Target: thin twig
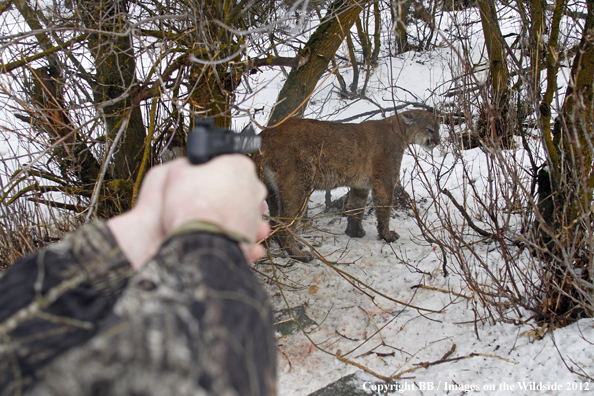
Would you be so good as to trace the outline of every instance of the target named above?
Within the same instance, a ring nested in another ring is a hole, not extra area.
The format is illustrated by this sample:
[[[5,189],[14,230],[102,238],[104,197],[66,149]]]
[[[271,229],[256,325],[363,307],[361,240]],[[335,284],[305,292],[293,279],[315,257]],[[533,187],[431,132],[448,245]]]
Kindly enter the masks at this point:
[[[92,216],[96,216],[97,207],[97,203],[99,196],[99,192],[103,183],[104,178],[109,164],[114,153],[118,143],[121,137],[126,129],[129,119],[131,115],[131,109],[123,119],[119,130],[115,138],[111,144],[108,154],[104,160],[99,178],[95,184],[94,189],[92,196],[91,201],[85,220],[87,223],[91,218]]]

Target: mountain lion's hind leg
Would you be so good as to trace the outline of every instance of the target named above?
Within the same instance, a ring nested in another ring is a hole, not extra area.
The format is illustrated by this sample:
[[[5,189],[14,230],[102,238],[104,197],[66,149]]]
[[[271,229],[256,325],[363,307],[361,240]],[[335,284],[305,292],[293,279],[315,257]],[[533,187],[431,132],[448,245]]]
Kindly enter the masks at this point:
[[[348,195],[347,209],[348,223],[345,232],[347,235],[353,238],[360,238],[364,236],[365,232],[362,226],[362,220],[367,201],[367,198],[369,194],[369,189],[351,188]]]

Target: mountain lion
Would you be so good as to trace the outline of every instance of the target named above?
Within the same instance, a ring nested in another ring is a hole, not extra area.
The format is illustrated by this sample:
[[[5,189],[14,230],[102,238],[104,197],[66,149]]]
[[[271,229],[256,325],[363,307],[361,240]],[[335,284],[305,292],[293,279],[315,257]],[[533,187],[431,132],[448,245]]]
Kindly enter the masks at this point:
[[[358,124],[321,121],[306,119],[289,119],[278,126],[261,131],[262,149],[252,157],[259,169],[261,179],[270,191],[267,200],[272,226],[279,226],[278,221],[286,222],[292,231],[296,228],[297,222],[305,209],[312,190],[329,190],[344,186],[350,187],[347,206],[348,220],[345,233],[351,237],[361,237],[365,235],[362,225],[362,218],[368,195],[371,188],[377,219],[377,229],[380,237],[390,243],[399,238],[397,233],[388,229],[394,190],[398,181],[403,154],[409,143],[416,143],[430,151],[439,144],[439,122],[432,112],[421,110],[409,110],[386,119],[368,121]],[[300,249],[299,245],[290,231],[278,227],[275,237],[292,258],[305,262],[310,262],[314,258],[309,251]]]

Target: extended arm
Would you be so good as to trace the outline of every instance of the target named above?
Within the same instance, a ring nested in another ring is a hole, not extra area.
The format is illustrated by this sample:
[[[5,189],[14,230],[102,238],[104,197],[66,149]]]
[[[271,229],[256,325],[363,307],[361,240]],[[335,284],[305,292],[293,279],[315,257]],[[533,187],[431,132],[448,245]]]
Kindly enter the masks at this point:
[[[27,395],[84,396],[104,395],[117,396],[140,395],[152,396],[171,395],[213,395],[271,396],[275,394],[275,349],[270,302],[259,282],[251,272],[237,243],[223,236],[200,232],[191,232],[186,234],[177,235],[166,241],[154,260],[132,279],[129,287],[116,308],[116,314],[111,317],[92,341],[65,354],[42,371],[39,385]]]
[[[84,343],[95,334],[99,325],[112,311],[113,307],[134,271],[124,255],[104,222],[96,222],[85,226],[56,244],[25,257],[3,272],[0,278],[0,395],[18,394],[19,390],[28,387],[38,369],[71,347]]]

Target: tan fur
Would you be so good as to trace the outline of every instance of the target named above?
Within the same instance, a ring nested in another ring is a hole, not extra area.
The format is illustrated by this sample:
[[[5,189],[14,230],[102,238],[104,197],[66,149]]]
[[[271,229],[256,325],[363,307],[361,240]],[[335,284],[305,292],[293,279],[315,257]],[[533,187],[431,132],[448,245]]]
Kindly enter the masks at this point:
[[[388,229],[394,189],[398,181],[403,154],[409,143],[419,144],[431,151],[439,142],[439,122],[432,113],[421,110],[410,110],[383,120],[368,121],[358,124],[339,123],[306,119],[289,119],[277,127],[262,131],[262,149],[253,158],[260,170],[260,177],[270,190],[267,200],[270,216],[288,223],[301,217],[312,191],[317,189],[328,190],[344,186],[351,187],[348,198],[347,210],[349,214],[346,234],[352,237],[361,237],[365,234],[361,222],[369,191],[372,191],[378,225],[379,236],[388,242],[393,242],[400,236],[395,232]],[[276,235],[279,242],[293,258],[307,262],[313,258],[310,252],[301,249],[291,232],[279,230]],[[273,227],[278,225],[276,219],[271,221]],[[297,225],[293,221],[292,230]]]

